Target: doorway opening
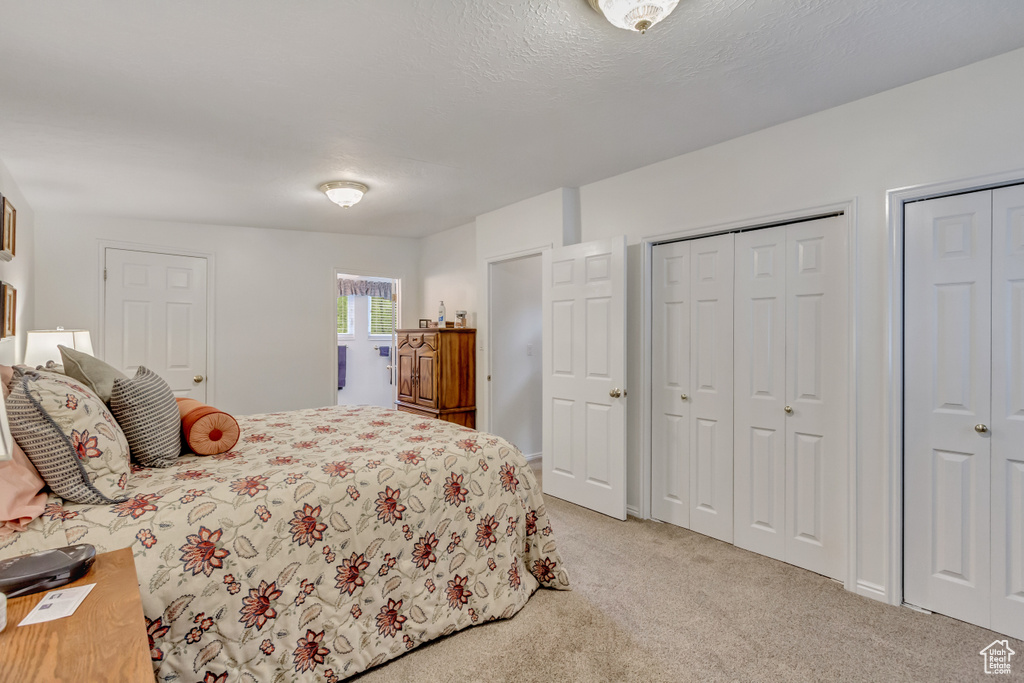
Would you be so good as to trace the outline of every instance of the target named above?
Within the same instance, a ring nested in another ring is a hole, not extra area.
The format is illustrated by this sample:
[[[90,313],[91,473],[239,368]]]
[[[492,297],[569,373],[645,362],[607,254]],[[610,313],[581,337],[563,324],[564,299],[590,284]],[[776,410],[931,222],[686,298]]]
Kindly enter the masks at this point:
[[[490,431],[508,440],[519,448],[528,461],[536,461],[542,454],[542,351],[543,335],[542,298],[542,256],[538,253],[489,263],[489,365],[490,369],[489,396]]]
[[[337,405],[373,405],[393,408],[395,397],[395,385],[392,359],[394,347],[394,332],[398,324],[398,304],[399,280],[385,277],[363,276],[337,272],[337,339],[338,351],[337,374]]]

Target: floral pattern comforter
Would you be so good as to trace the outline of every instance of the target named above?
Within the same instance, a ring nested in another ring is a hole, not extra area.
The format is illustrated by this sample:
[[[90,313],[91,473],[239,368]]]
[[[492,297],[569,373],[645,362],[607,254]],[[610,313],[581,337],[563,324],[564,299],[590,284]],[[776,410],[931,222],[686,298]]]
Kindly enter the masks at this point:
[[[0,542],[0,557],[81,542],[94,544],[99,552],[132,546],[158,681],[336,681],[382,663],[432,639],[476,624],[514,615],[539,586],[566,590],[568,582],[535,478],[519,451],[503,439],[448,423],[374,407],[333,407],[239,418],[242,435],[234,451],[211,457],[186,456],[167,469],[133,469],[126,502],[97,506],[69,504],[54,496],[30,529]]]

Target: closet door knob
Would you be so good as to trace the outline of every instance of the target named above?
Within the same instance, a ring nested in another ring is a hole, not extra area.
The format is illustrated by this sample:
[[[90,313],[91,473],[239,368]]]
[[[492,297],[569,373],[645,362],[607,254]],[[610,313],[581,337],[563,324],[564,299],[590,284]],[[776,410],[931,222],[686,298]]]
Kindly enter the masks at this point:
[[[680,395],[681,400],[684,401],[688,400],[688,395],[684,393]]]
[[[788,406],[785,406],[784,410],[787,414],[791,414],[793,413],[793,409],[791,406],[787,405]]]
[[[193,382],[197,384],[202,382],[204,379],[203,375],[198,374],[193,377]]]
[[[976,432],[981,433],[986,433],[988,430],[987,426],[983,424],[977,424],[974,428]]]
[[[617,388],[613,388],[613,389],[609,391],[609,396],[613,398],[619,398],[622,394],[621,390]]]

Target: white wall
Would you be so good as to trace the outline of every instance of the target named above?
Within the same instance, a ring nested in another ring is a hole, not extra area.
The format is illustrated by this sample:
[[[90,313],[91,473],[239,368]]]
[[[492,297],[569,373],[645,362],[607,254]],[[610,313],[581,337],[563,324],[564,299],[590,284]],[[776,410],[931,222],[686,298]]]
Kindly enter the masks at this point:
[[[476,228],[473,222],[420,239],[419,257],[420,293],[417,318],[406,321],[406,327],[417,328],[418,318],[437,320],[440,300],[445,302],[447,320],[455,321],[456,310],[468,311],[467,326],[477,328],[477,289],[473,284],[476,268]]]
[[[85,327],[99,335],[98,304],[100,276],[99,241],[110,240],[208,252],[214,254],[215,320],[216,350],[211,371],[214,393],[209,402],[237,415],[335,404],[336,398],[336,272],[399,278],[403,281],[403,320],[416,320],[418,240],[160,222],[42,213],[36,216],[36,325]]]
[[[1019,169],[1024,179],[1024,126],[1019,124],[1024,107],[1024,89],[1012,86],[1024,80],[1024,50],[1019,50],[967,67],[579,188],[583,242],[626,234],[629,242],[629,396],[641,395],[642,238],[820,207],[825,204],[855,202],[856,308],[855,360],[859,369],[856,415],[856,578],[858,592],[875,597],[892,597],[894,587],[888,582],[889,552],[889,479],[887,469],[888,419],[897,409],[886,404],[887,328],[888,313],[886,191],[901,187],[959,179]],[[484,283],[487,257],[560,242],[566,222],[558,189],[477,218],[477,283]],[[628,502],[637,510],[642,502],[640,401],[629,401]]]
[[[347,346],[346,387],[337,393],[337,402],[341,405],[373,405],[394,408],[394,387],[389,378],[391,372],[386,368],[391,362],[391,356],[382,357],[376,347],[383,345],[391,347],[392,338],[371,338],[369,334],[369,305],[371,296],[352,296],[350,300],[353,307],[353,338],[337,342]]]
[[[30,329],[36,329],[34,321],[34,312],[36,295],[33,281],[35,257],[35,219],[33,211],[19,189],[17,184],[4,164],[0,160],[0,194],[8,198],[16,210],[16,234],[15,257],[9,262],[0,261],[0,280],[14,286],[17,292],[16,317],[15,327],[17,336],[0,341],[0,364],[11,365],[21,362],[25,347],[26,332]]]
[[[488,355],[489,331],[483,321],[488,320],[488,263],[553,247],[562,246],[566,235],[578,231],[575,225],[566,226],[567,221],[575,221],[577,206],[572,203],[577,196],[574,190],[560,188],[477,217],[476,222],[476,266],[475,281],[470,284],[481,292],[478,304],[477,363],[477,426],[481,429],[490,430],[490,408],[488,401],[487,375],[490,371],[487,363]]]
[[[542,446],[542,342],[541,255],[535,255],[490,264],[490,372],[492,379],[490,383],[491,431],[515,444],[527,457],[540,454]]]

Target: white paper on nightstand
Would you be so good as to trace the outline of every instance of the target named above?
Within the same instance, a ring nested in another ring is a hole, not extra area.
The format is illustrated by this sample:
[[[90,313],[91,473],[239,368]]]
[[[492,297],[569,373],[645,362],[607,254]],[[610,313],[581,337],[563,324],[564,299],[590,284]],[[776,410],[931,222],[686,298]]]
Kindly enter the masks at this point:
[[[17,626],[22,626],[54,620],[72,615],[77,609],[95,585],[94,583],[75,587],[62,589],[48,593],[44,597],[25,617]]]

